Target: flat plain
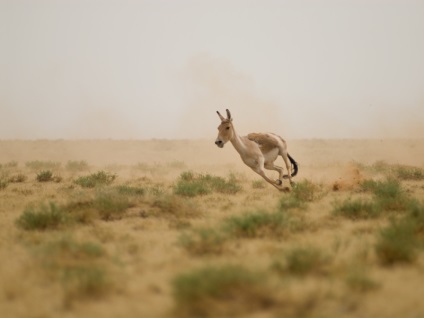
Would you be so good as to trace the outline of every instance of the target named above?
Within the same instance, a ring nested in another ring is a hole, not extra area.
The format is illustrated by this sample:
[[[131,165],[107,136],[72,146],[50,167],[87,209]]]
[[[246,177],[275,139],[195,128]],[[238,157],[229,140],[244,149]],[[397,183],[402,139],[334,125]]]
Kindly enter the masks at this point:
[[[293,180],[297,183],[289,192],[279,192],[244,165],[230,143],[219,150],[211,140],[4,140],[0,142],[0,307],[1,317],[322,317],[424,317],[424,271],[424,139],[402,140],[296,140],[288,142],[289,153],[299,164],[299,173]]]

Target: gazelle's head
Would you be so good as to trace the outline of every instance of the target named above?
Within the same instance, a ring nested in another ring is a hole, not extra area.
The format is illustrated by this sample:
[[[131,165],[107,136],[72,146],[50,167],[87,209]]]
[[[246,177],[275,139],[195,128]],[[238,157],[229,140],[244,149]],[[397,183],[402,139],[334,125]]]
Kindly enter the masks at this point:
[[[221,121],[221,123],[218,127],[218,136],[215,142],[215,143],[218,147],[223,148],[225,144],[226,143],[233,138],[234,133],[234,129],[232,124],[232,120],[230,111],[226,108],[227,118],[224,118],[217,110],[217,113]]]

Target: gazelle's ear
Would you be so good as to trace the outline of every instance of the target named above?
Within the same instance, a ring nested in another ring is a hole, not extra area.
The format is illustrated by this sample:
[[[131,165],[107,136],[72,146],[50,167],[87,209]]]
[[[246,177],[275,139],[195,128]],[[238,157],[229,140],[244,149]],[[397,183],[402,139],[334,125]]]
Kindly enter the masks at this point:
[[[218,116],[220,117],[221,121],[224,121],[225,119],[219,112],[218,110],[217,112]]]
[[[226,108],[227,118],[228,120],[232,121],[232,119],[230,111],[227,109]]]

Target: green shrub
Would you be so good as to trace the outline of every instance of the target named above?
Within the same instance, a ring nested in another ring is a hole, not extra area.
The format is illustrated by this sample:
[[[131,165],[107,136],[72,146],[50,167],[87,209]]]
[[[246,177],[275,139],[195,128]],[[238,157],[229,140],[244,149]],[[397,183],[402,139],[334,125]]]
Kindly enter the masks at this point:
[[[189,171],[181,174],[174,188],[174,193],[178,195],[190,197],[209,194],[213,192],[216,192],[229,194],[233,194],[241,191],[241,187],[234,176],[230,176],[227,180],[221,177],[209,175],[210,174],[195,174]]]
[[[415,223],[408,219],[402,219],[397,221],[392,221],[390,225],[381,231],[375,248],[378,259],[384,265],[392,265],[400,263],[411,263],[415,261],[416,255],[417,240],[416,235],[417,228]]]
[[[253,212],[240,216],[235,216],[227,218],[224,222],[224,230],[232,236],[244,238],[267,237],[280,237],[285,236],[294,231],[299,231],[302,227],[302,222],[294,219],[283,213],[269,213],[265,211],[256,211],[258,212]]]
[[[396,174],[396,177],[402,180],[414,180],[418,181],[420,180],[424,180],[424,169],[412,166],[398,165],[395,170]]]
[[[112,220],[121,218],[128,208],[134,205],[130,201],[127,196],[114,191],[102,191],[97,193],[92,205],[99,215],[102,220]]]
[[[374,194],[375,198],[375,202],[380,206],[382,210],[387,211],[403,211],[407,210],[410,200],[409,196],[407,194],[402,188],[400,183],[397,179],[389,178],[382,181],[366,180],[361,183],[361,187],[363,191],[370,192]]]
[[[91,175],[80,177],[76,180],[75,179],[75,183],[85,188],[93,188],[97,186],[102,186],[111,184],[115,179],[116,175],[103,171],[99,171],[99,172],[91,174]]]
[[[39,182],[45,182],[52,181],[53,179],[53,173],[49,170],[46,170],[39,172],[36,177],[36,180]]]
[[[317,193],[319,189],[319,187],[315,184],[308,180],[303,180],[295,185],[292,190],[292,196],[302,202],[311,202],[317,199]]]
[[[372,202],[367,201],[360,199],[352,200],[354,199],[348,199],[342,202],[335,203],[333,209],[333,214],[345,217],[352,220],[361,219],[367,219],[374,218],[378,217],[381,213],[380,206]]]
[[[71,220],[68,214],[64,210],[60,208],[54,203],[50,201],[49,205],[42,204],[36,209],[32,207],[25,209],[23,213],[17,220],[17,225],[25,230],[40,230],[57,229],[63,226],[68,224]]]
[[[239,266],[226,265],[219,267],[206,267],[187,273],[178,275],[172,282],[173,294],[176,303],[175,314],[180,317],[231,317],[241,315],[268,308],[275,304],[275,300],[272,290],[269,288],[263,275],[249,271],[244,268]]]
[[[286,252],[284,256],[284,260],[278,260],[274,262],[273,267],[276,270],[283,273],[287,273],[298,276],[303,276],[312,274],[317,275],[328,275],[330,267],[332,262],[331,258],[325,255],[318,249],[311,247],[300,247],[298,248],[294,248]]]
[[[118,192],[118,193],[131,196],[143,196],[146,192],[145,188],[122,185],[117,187],[116,188]]]
[[[305,202],[290,194],[286,195],[284,195],[280,198],[278,208],[279,206],[279,210],[283,212],[286,211],[293,209],[303,209],[307,206]]]

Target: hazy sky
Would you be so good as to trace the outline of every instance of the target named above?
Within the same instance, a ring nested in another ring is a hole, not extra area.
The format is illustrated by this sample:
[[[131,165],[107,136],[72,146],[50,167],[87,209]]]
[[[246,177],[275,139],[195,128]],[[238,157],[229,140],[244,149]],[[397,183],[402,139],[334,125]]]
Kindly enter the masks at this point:
[[[219,121],[215,110],[231,109],[237,130],[241,135],[253,131],[273,131],[288,139],[303,138],[424,137],[424,1],[328,0],[259,0],[167,0],[136,1],[116,0],[0,0],[0,139],[21,138],[112,138],[116,139],[179,138],[215,138]]]

